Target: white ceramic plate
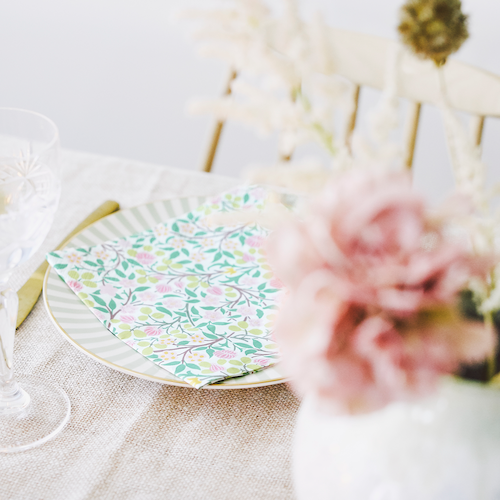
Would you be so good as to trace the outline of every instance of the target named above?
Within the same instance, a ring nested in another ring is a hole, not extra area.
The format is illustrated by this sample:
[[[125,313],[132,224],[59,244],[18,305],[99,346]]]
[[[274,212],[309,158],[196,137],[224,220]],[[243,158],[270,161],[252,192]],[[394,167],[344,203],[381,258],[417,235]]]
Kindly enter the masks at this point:
[[[66,339],[86,354],[109,367],[128,374],[149,380],[166,384],[191,388],[191,386],[140,354],[109,332],[59,277],[51,266],[45,276],[43,292],[45,305],[54,324]],[[66,247],[89,247],[110,240],[130,235],[147,229],[192,210],[205,201],[203,197],[175,199],[155,202],[114,213],[87,227],[70,241]],[[204,386],[203,389],[237,389],[258,387],[282,383],[287,381],[280,364],[242,377],[231,378],[217,384]]]

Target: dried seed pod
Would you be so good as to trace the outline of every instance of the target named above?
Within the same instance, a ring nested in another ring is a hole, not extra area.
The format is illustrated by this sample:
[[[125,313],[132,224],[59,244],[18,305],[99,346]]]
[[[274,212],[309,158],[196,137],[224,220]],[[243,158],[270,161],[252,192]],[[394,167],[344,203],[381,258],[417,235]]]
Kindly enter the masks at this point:
[[[398,27],[403,43],[411,47],[414,53],[421,57],[433,60],[438,66],[445,63],[448,56],[458,50],[469,35],[468,28],[468,17],[462,13],[460,0],[408,0],[400,9],[400,23]]]

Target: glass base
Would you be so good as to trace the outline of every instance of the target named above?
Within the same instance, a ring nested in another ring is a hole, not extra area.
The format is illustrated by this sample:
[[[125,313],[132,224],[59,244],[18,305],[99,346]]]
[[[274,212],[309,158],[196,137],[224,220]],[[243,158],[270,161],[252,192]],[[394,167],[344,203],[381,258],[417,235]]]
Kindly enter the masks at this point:
[[[22,408],[16,411],[8,410],[0,411],[0,453],[5,453],[23,451],[40,445],[55,437],[66,425],[70,417],[70,402],[65,392],[56,386],[34,377],[16,377],[21,390],[20,397],[25,403]]]

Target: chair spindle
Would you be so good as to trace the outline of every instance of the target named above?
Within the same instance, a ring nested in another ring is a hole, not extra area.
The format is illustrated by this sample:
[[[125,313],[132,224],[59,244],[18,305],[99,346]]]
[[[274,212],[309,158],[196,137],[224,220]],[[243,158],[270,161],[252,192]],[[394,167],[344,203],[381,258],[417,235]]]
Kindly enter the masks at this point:
[[[407,168],[411,170],[414,157],[416,143],[418,128],[421,111],[421,103],[410,101],[409,106],[404,133],[403,143],[404,145],[404,163]]]
[[[220,138],[224,124],[224,120],[217,120],[214,124],[209,140],[205,155],[202,163],[199,169],[204,172],[211,172],[214,160],[217,150]],[[237,76],[237,72],[234,70],[230,70],[222,96],[229,96],[231,93],[231,85]]]

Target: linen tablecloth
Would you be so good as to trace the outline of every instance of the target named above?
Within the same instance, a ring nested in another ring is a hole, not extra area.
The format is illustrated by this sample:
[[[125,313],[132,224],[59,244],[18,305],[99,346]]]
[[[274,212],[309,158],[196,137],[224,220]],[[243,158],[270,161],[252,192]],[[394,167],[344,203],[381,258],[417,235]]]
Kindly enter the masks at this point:
[[[220,391],[173,387],[143,380],[115,371],[90,358],[68,343],[52,324],[41,299],[16,333],[15,366],[17,373],[32,374],[57,384],[67,392],[72,404],[71,420],[62,433],[53,440],[35,449],[15,454],[0,454],[0,500],[147,499],[293,499],[290,472],[291,437],[298,401],[285,385],[242,390]],[[124,208],[171,197],[212,195],[238,184],[235,179],[83,153],[64,151],[61,157],[64,170],[62,198],[52,229],[42,247],[33,258],[15,272],[11,282],[13,288],[19,289],[45,257],[74,226],[106,199],[115,199]]]

